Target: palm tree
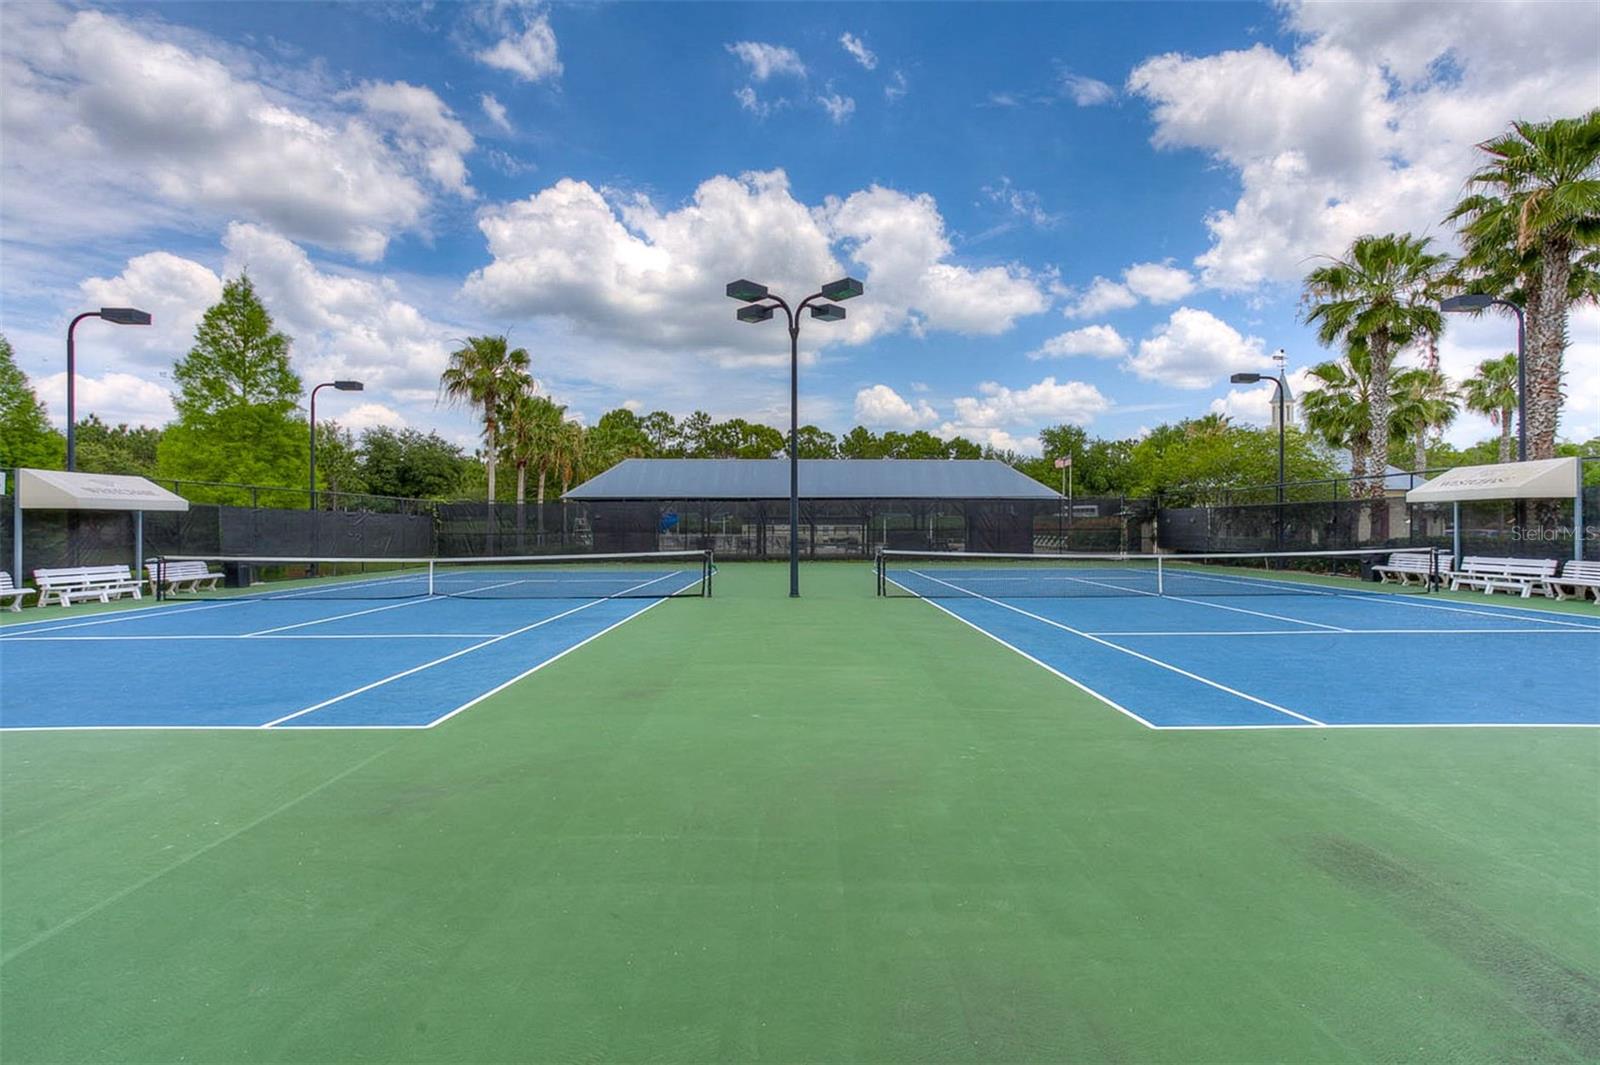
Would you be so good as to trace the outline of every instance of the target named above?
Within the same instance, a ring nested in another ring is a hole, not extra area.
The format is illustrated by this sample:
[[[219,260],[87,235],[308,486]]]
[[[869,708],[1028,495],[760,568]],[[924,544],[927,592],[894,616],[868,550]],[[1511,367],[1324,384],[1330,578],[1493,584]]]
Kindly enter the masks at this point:
[[[440,377],[441,395],[455,404],[465,404],[478,410],[483,420],[486,451],[488,501],[492,504],[496,497],[496,463],[498,455],[497,434],[502,414],[509,398],[534,387],[529,371],[531,359],[527,351],[521,348],[510,349],[506,336],[468,337],[462,347],[451,353],[449,364]]]
[[[1468,181],[1469,193],[1447,217],[1459,223],[1466,248],[1466,265],[1476,273],[1473,288],[1489,291],[1523,307],[1527,321],[1525,410],[1530,458],[1552,458],[1561,405],[1562,360],[1567,343],[1567,320],[1572,303],[1600,296],[1594,275],[1600,241],[1600,108],[1577,118],[1513,123],[1509,132],[1478,145],[1490,158]]]
[[[1435,303],[1449,257],[1428,252],[1429,239],[1406,234],[1357,237],[1342,259],[1333,259],[1309,273],[1304,281],[1305,320],[1318,326],[1318,340],[1326,346],[1360,341],[1367,353],[1369,414],[1367,458],[1376,473],[1382,474],[1388,464],[1390,379],[1392,362],[1398,351],[1421,336],[1442,330],[1442,317]],[[1384,498],[1384,479],[1380,476],[1364,482],[1365,494],[1378,501]]]
[[[554,464],[560,480],[562,495],[566,494],[573,482],[581,475],[585,461],[586,433],[583,426],[575,421],[563,421],[556,438]]]
[[[1414,447],[1413,468],[1419,472],[1427,469],[1427,441],[1430,434],[1443,429],[1453,422],[1458,412],[1457,396],[1448,379],[1436,368],[1421,367],[1408,369],[1395,374],[1391,380],[1391,438],[1398,447],[1408,442]]]
[[[512,396],[504,405],[501,416],[503,431],[501,442],[504,458],[513,464],[517,474],[516,500],[519,505],[525,504],[527,471],[530,465],[540,467],[540,457],[548,454],[553,446],[555,427],[559,425],[565,409],[546,397],[525,391]],[[542,474],[537,501],[543,503]]]
[[[1499,450],[1499,461],[1503,463],[1511,461],[1512,450],[1511,431],[1517,404],[1517,355],[1509,352],[1498,358],[1485,360],[1479,364],[1475,374],[1464,382],[1463,395],[1466,407],[1470,410],[1487,415],[1492,423],[1500,429]]]
[[[1369,359],[1364,345],[1355,342],[1347,350],[1343,359],[1318,364],[1307,371],[1315,383],[1301,391],[1300,403],[1308,428],[1332,448],[1349,451],[1352,478],[1360,484],[1367,474],[1370,442]]]

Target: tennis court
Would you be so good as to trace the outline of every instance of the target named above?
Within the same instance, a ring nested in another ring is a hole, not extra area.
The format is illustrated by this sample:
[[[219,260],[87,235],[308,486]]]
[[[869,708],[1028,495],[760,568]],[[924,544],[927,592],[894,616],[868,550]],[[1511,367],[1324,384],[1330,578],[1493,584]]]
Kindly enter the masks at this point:
[[[1227,728],[1600,726],[1600,618],[1431,594],[1423,584],[1377,585],[1334,576],[1262,565],[1359,563],[1368,553],[1153,558],[953,556],[890,551],[880,559],[880,593],[920,597],[1150,728]],[[1349,684],[1353,674],[1381,676],[1379,689],[1352,699]]]
[[[252,560],[252,571],[275,577],[243,588],[215,587],[216,581],[163,582],[165,602],[95,617],[8,625],[0,635],[6,681],[0,693],[0,728],[431,728],[670,597],[710,594],[710,559],[703,551],[632,556],[482,559],[444,563],[428,559],[350,560]],[[215,560],[194,560],[204,573]]]
[[[1213,689],[995,604],[1002,602],[1177,664],[1179,645],[1330,648],[1354,641],[1362,666],[1329,659],[1350,707],[1388,700],[1389,662],[1409,657],[1416,631],[1391,622],[1344,634],[1367,603],[1238,594],[1209,600],[1292,622],[1143,596],[877,599],[867,564],[805,565],[802,599],[788,600],[785,565],[718,565],[715,599],[559,598],[574,587],[519,572],[451,582],[442,568],[292,577],[294,585],[192,592],[150,608],[39,611],[51,620],[0,625],[6,713],[63,705],[85,730],[12,727],[0,733],[4,906],[0,908],[0,1014],[7,1061],[1109,1061],[1594,1060],[1600,1053],[1596,811],[1600,732],[1591,728],[1147,729],[975,629],[1017,620],[1079,685],[1095,667],[1110,699],[1170,676],[1174,707]],[[1536,616],[1588,626],[1593,606],[1524,610],[1464,596],[1405,594],[1388,611],[1430,619],[1438,605],[1482,610],[1483,640],[1533,640],[1540,658],[1477,671],[1524,676],[1591,633],[1517,636]],[[55,656],[47,695],[11,701],[39,654]],[[270,728],[260,725],[411,668],[415,672]],[[526,580],[520,598],[465,598],[500,580]],[[1226,683],[1220,662],[1183,659],[1183,668]],[[1567,692],[1595,699],[1592,662]],[[1239,688],[1294,708],[1286,690]],[[109,728],[138,714],[162,728]],[[1508,702],[1528,714],[1543,697]]]

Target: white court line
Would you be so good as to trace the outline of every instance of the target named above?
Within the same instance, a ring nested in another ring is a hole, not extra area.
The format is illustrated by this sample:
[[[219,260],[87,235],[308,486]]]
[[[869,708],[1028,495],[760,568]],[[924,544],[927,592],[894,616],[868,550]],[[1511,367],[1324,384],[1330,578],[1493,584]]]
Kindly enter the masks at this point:
[[[237,605],[243,601],[229,601],[158,610],[165,603],[155,602],[147,606],[130,608],[101,614],[90,620],[53,624],[48,621],[17,622],[0,629],[0,642],[40,633],[74,629],[123,621],[143,620],[152,617],[170,617],[182,614]],[[30,627],[16,633],[6,632],[15,625],[37,626],[45,624],[49,627]]]
[[[603,603],[613,601],[616,596],[603,599],[596,599],[539,621],[459,650],[426,663],[416,666],[267,722],[257,727],[268,729],[387,684],[510,638]],[[624,590],[624,593],[635,591],[665,579],[673,574],[666,574]]]
[[[250,636],[263,636],[295,629],[324,624],[334,621],[441,600],[449,597],[423,595],[419,597],[407,599],[400,602],[291,624],[259,630],[245,635]],[[480,590],[486,591],[504,587],[518,582],[508,581],[486,586]],[[342,585],[339,587],[351,587],[351,585]]]
[[[642,615],[660,604],[666,599],[658,599],[577,643],[540,662],[524,672],[481,694],[422,726],[432,728],[476,705],[523,679],[624,624]],[[697,579],[678,591],[686,590],[701,580]]]
[[[1579,629],[1600,630],[1600,625],[1580,620],[1568,621],[1553,617],[1542,617],[1537,615],[1545,612],[1529,607],[1473,607],[1449,605],[1442,603],[1418,601],[1414,598],[1373,593],[1361,594],[1338,592],[1336,596],[1362,602],[1377,602],[1387,605],[1406,606],[1505,619],[1512,619]]]
[[[985,596],[975,596],[984,601],[1049,625],[1183,676],[1187,678],[1315,726],[1325,726],[1325,723],[1269,701],[1243,692],[1158,659],[1119,645],[1051,619]],[[952,585],[936,577],[913,570],[918,576],[960,590],[959,586]]]
[[[1420,723],[1328,723],[1324,727],[1331,730],[1412,729],[1583,729],[1600,728],[1600,722],[1440,722]],[[1208,731],[1291,730],[1305,727],[1274,723],[1270,724],[1202,725],[1166,725],[1152,726],[1158,730],[1199,732]]]
[[[1600,626],[1588,629],[1489,629],[1431,629],[1417,628],[1395,629],[1339,629],[1332,632],[1316,630],[1190,630],[1130,631],[1094,631],[1091,635],[1107,637],[1148,636],[1153,637],[1271,636],[1396,635],[1478,635],[1530,634],[1544,636],[1565,635],[1589,632],[1600,634]]]
[[[317,634],[303,633],[266,635],[256,634],[205,634],[105,635],[25,636],[15,638],[12,642],[60,642],[65,643],[98,642],[211,641],[224,640],[363,640],[404,639],[479,639],[501,635],[498,633],[477,632],[473,633],[384,633],[362,634]]]
[[[952,611],[933,599],[918,597],[961,623],[966,625],[1089,695],[1148,728],[1159,728],[1136,713],[1122,706],[1108,697],[1024,651],[995,634]],[[892,578],[886,577],[887,582],[906,588]]]

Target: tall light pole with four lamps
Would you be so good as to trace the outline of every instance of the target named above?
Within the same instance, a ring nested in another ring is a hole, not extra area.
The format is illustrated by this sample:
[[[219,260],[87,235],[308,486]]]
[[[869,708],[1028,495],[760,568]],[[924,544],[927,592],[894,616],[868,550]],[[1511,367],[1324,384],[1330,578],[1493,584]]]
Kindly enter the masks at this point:
[[[1485,310],[1492,306],[1509,308],[1516,316],[1518,325],[1517,336],[1518,457],[1518,461],[1526,461],[1527,457],[1525,342],[1525,319],[1523,309],[1512,302],[1486,294],[1464,294],[1443,299],[1439,304],[1441,311],[1455,313],[1470,313]]]
[[[739,309],[736,316],[740,322],[757,323],[771,319],[775,310],[780,308],[785,312],[791,343],[791,430],[789,442],[790,475],[789,538],[790,577],[790,597],[799,597],[799,576],[798,413],[798,341],[801,313],[809,306],[812,318],[822,321],[840,321],[846,317],[845,309],[836,303],[862,295],[865,290],[861,281],[847,277],[822,286],[820,291],[808,296],[791,309],[787,302],[770,292],[765,285],[742,279],[726,285],[726,296],[751,305]]]
[[[345,380],[336,380],[319,384],[312,388],[310,395],[309,411],[310,427],[310,446],[309,459],[310,481],[310,508],[315,510],[317,506],[316,461],[316,393],[323,388],[331,387],[341,391],[364,391],[364,385],[361,381]]]
[[[75,471],[75,428],[76,418],[75,389],[75,353],[74,332],[78,323],[86,318],[97,317],[114,324],[125,325],[151,325],[152,315],[140,309],[120,307],[104,307],[97,311],[80,313],[72,319],[67,330],[66,470]]]

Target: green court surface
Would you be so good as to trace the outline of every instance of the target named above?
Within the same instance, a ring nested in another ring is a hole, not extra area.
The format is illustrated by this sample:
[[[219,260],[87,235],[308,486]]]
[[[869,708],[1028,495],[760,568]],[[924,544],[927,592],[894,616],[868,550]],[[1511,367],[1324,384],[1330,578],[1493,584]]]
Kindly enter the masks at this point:
[[[875,599],[866,564],[808,565],[803,600],[788,601],[783,565],[722,565],[714,598],[665,603],[436,728],[422,731],[13,733],[0,736],[0,1060],[29,1061],[1453,1061],[1600,1060],[1600,729],[1440,729],[1163,732],[1146,729],[922,601]],[[1406,662],[1380,658],[1347,665],[1352,699]]]

